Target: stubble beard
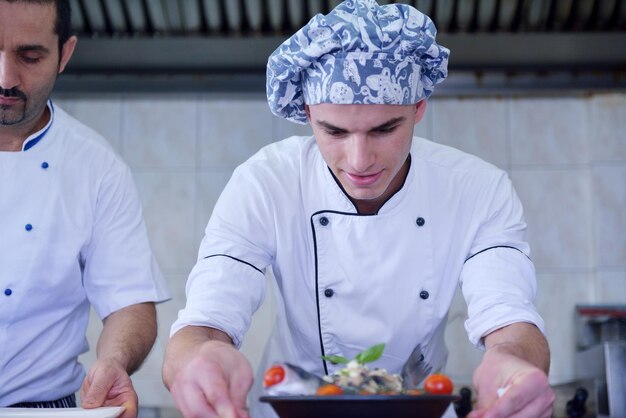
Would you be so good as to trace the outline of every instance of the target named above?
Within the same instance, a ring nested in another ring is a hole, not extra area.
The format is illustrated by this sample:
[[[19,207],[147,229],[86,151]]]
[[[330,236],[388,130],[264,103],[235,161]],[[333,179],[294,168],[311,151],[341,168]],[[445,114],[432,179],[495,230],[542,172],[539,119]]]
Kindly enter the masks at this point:
[[[0,125],[5,126],[9,126],[16,125],[24,121],[26,116],[26,103],[24,100],[21,104],[11,105],[0,105]]]

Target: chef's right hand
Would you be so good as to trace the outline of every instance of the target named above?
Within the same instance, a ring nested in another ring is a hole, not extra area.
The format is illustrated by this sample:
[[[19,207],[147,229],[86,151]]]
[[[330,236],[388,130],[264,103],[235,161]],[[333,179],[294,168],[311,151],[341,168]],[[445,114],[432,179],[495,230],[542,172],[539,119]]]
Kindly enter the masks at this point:
[[[178,408],[185,418],[194,418],[198,417],[209,418],[249,418],[246,405],[246,396],[252,384],[253,376],[252,367],[246,358],[233,345],[220,341],[212,340],[203,343],[177,372],[170,386],[170,391]]]

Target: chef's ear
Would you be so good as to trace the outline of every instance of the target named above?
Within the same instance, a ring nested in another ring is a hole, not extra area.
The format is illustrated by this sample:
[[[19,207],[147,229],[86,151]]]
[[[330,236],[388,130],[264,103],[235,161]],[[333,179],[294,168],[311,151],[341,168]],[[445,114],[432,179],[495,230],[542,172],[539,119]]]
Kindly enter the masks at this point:
[[[61,49],[61,54],[60,58],[59,63],[58,73],[62,73],[73,54],[77,43],[77,36],[70,36],[66,42],[63,45]]]
[[[304,107],[305,113],[307,118],[310,124],[311,122],[311,118],[309,105],[305,104]]]
[[[426,109],[426,101],[427,100],[423,99],[416,103],[415,119],[414,123],[416,124],[420,122],[424,116]]]

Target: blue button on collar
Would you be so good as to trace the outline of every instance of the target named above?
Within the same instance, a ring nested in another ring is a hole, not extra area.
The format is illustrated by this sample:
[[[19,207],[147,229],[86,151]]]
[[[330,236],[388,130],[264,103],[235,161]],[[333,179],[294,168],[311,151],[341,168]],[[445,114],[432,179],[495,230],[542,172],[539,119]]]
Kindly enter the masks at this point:
[[[8,288],[4,290],[4,293],[6,296],[10,296],[12,294],[12,290]]]
[[[34,227],[30,224],[26,224],[25,226],[25,230],[27,231],[31,231],[33,228]]]

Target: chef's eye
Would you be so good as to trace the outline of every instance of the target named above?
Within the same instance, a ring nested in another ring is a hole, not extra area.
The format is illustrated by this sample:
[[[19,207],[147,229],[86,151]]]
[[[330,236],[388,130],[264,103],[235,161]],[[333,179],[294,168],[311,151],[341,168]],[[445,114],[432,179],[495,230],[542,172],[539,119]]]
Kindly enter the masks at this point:
[[[38,54],[25,54],[21,56],[22,61],[28,64],[34,64],[38,63],[41,59],[41,56]]]
[[[325,130],[325,133],[330,136],[333,137],[340,137],[344,135],[345,135],[345,133],[344,131],[336,130]]]
[[[376,134],[381,135],[385,135],[393,133],[396,130],[397,126],[390,126],[392,127],[387,127],[375,129],[373,132]]]

